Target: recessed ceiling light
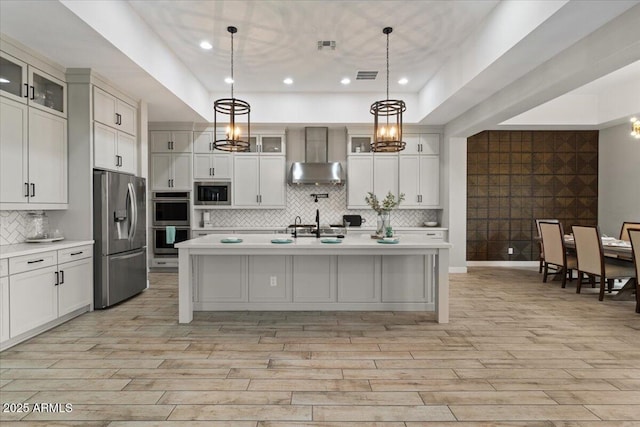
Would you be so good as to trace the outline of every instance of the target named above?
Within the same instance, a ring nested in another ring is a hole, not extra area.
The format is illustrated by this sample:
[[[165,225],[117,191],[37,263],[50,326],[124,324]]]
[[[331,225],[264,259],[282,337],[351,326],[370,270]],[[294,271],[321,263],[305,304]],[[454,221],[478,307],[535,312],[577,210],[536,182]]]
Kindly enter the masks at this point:
[[[283,80],[283,83],[289,85],[293,84],[293,79],[289,77],[288,77]]]
[[[7,84],[5,83],[10,83],[10,81],[8,79],[0,77],[0,83]]]
[[[347,77],[343,78],[340,82],[342,83],[340,84],[346,85],[350,84],[351,80],[348,78]]]
[[[224,83],[230,84],[234,83],[234,80],[230,77],[226,77],[224,81],[226,82]]]
[[[406,85],[408,83],[408,79],[406,78],[402,78],[397,82],[401,85]]]
[[[205,50],[209,50],[212,49],[213,46],[212,45],[209,41],[204,40],[202,41],[201,41],[199,46],[203,49]]]

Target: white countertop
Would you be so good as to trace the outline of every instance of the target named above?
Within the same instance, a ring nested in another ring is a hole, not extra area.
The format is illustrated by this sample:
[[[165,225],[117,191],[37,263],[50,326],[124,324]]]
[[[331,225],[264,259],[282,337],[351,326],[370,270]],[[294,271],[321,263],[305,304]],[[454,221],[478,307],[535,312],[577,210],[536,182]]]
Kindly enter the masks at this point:
[[[193,227],[192,230],[197,231],[232,231],[236,230],[247,231],[253,231],[286,230],[286,226],[279,227],[275,226],[269,227],[258,227],[236,226],[229,226],[227,227],[217,226],[215,227]],[[392,228],[396,231],[420,231],[422,230],[427,231],[432,230],[447,231],[449,228],[437,227],[420,227],[398,226]],[[347,230],[373,231],[377,228],[373,226],[367,227],[348,227]],[[325,225],[321,226],[325,228]]]
[[[54,250],[66,249],[79,246],[93,244],[94,240],[63,240],[59,241],[46,243],[21,243],[17,244],[0,246],[0,259],[8,258],[25,255],[29,255]]]
[[[338,239],[342,243],[322,243],[323,238],[319,239],[312,237],[302,237],[295,239],[291,238],[292,243],[280,244],[271,242],[272,239],[288,238],[282,234],[242,234],[225,236],[217,234],[204,236],[179,243],[174,246],[179,249],[223,249],[229,254],[236,253],[240,254],[246,250],[285,251],[322,251],[333,250],[337,253],[353,249],[382,250],[386,251],[413,249],[446,248],[452,247],[449,243],[441,241],[429,239],[425,236],[417,234],[398,235],[399,240],[398,244],[390,244],[378,243],[377,239],[372,239],[368,234],[354,235],[348,235],[343,239]],[[222,243],[221,240],[228,237],[235,237],[243,240],[239,243]]]

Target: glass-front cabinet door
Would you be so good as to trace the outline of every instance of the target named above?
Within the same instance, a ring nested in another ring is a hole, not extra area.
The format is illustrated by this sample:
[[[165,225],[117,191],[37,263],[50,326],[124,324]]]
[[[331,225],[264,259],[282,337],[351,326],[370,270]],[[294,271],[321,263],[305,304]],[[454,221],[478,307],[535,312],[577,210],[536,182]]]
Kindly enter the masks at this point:
[[[29,66],[29,101],[31,105],[66,118],[66,83],[35,68]]]
[[[284,148],[283,137],[279,135],[273,136],[262,135],[260,139],[260,146],[261,144],[260,152],[264,154],[284,154]]]
[[[27,64],[0,51],[0,91],[2,91],[4,95],[20,102],[26,103],[29,90],[27,80]]]
[[[0,52],[0,90],[3,95],[36,108],[67,118],[66,86],[65,82],[23,62],[4,52]]]

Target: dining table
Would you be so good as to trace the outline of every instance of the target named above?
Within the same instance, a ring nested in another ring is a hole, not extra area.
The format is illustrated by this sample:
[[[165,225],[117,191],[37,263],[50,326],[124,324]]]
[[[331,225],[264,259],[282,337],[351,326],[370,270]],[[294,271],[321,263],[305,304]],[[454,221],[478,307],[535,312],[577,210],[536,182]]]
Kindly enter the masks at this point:
[[[603,252],[607,262],[616,263],[622,265],[633,265],[632,247],[630,241],[621,240],[611,237],[605,236],[601,237]],[[628,279],[612,299],[617,300],[627,300],[634,299],[633,294],[635,291],[635,280]],[[564,235],[565,246],[568,250],[575,251],[575,241],[573,235]]]

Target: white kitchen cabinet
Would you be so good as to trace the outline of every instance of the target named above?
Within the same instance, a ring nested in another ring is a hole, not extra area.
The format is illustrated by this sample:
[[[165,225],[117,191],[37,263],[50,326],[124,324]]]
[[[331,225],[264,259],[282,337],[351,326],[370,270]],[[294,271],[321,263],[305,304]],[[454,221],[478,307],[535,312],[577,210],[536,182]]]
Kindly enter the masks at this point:
[[[137,111],[136,107],[129,104],[98,87],[94,86],[93,92],[94,96],[93,102],[94,108],[94,120],[108,126],[136,137],[137,133]]]
[[[67,87],[62,73],[57,77],[41,70],[5,52],[0,52],[0,68],[2,68],[3,78],[10,81],[0,85],[0,94],[16,101],[63,118],[67,118]]]
[[[41,203],[67,203],[67,120],[39,110],[30,109],[29,114],[29,178],[31,189],[30,202]]]
[[[439,156],[429,155],[409,155],[407,156],[400,156],[399,165],[399,191],[405,194],[405,201],[401,204],[400,208],[436,208],[440,207],[440,163]]]
[[[230,180],[233,176],[232,172],[233,168],[233,159],[231,154],[194,154],[194,178],[199,179]]]
[[[191,190],[192,185],[191,162],[191,154],[151,154],[151,174],[152,190]]]
[[[214,140],[213,135],[213,131],[195,131],[193,134],[193,153],[211,153],[216,152],[220,153],[222,151],[215,150],[213,146]]]
[[[248,279],[247,275],[248,269],[247,265],[248,261],[246,256],[221,256],[219,257],[207,257],[205,262],[201,264],[202,268],[198,272],[197,291],[196,302],[248,302]],[[216,286],[208,286],[212,277],[215,277]]]
[[[98,168],[135,174],[137,169],[136,156],[136,141],[134,137],[126,133],[120,132],[113,128],[94,121],[94,167]]]
[[[286,169],[284,156],[247,155],[234,156],[233,175],[233,205],[241,207],[285,208]]]
[[[3,258],[0,262],[0,342],[4,342],[10,338],[9,321],[9,283],[7,275],[8,275],[8,260]]]
[[[58,318],[92,303],[93,295],[93,271],[91,258],[85,258],[74,261],[59,264],[58,305]],[[91,256],[91,252],[87,253]]]
[[[65,208],[68,201],[67,188],[67,124],[65,119],[47,112],[26,106],[4,97],[0,97],[0,131],[1,135],[0,146],[0,163],[2,167],[0,173],[0,201],[3,209],[28,209]]]
[[[381,202],[387,195],[390,191],[397,199],[398,195],[398,156],[395,154],[373,154],[373,192]]]
[[[0,203],[28,203],[29,199],[28,177],[28,107],[25,105],[0,96]]]
[[[43,327],[52,327],[69,318],[71,313],[78,314],[83,308],[90,309],[93,298],[93,244],[84,244],[57,250],[47,250],[25,255],[16,256],[0,260],[0,276],[9,276],[0,278],[0,340],[2,348],[16,344],[43,330]]]
[[[150,131],[150,151],[153,153],[187,153],[192,151],[193,131]]]
[[[365,200],[367,193],[373,191],[373,157],[370,155],[361,156],[363,155],[352,156],[348,156],[347,175],[347,209],[369,208]]]
[[[56,284],[57,266],[48,267],[11,275],[9,281],[10,338],[13,338],[30,330],[56,319],[57,315],[57,288]]]
[[[404,134],[403,138],[406,143],[406,147],[403,151],[399,152],[400,156],[409,155],[415,155],[419,154],[426,155],[439,155],[439,134]]]
[[[406,135],[405,140],[407,144],[406,149],[399,154],[399,192],[405,193],[405,201],[401,204],[400,209],[435,208],[440,208],[440,173],[439,134],[416,134],[414,135]]]

